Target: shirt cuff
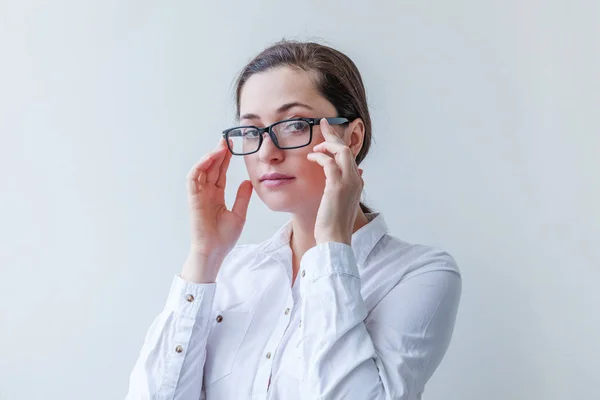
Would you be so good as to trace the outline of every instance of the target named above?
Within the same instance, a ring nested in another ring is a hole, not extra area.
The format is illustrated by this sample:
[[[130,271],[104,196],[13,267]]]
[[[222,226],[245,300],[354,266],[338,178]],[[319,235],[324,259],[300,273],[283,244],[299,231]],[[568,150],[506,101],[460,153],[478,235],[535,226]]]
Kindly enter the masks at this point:
[[[360,277],[354,252],[351,246],[344,243],[332,242],[328,242],[318,244],[307,251],[303,256],[300,263],[300,275],[303,281],[312,281],[322,277],[334,274],[341,274],[350,275],[360,279]]]
[[[194,319],[201,318],[206,319],[210,318],[216,287],[216,283],[209,283],[199,284],[186,281],[177,274],[173,279],[167,301],[165,307],[166,310],[179,314],[185,317]]]

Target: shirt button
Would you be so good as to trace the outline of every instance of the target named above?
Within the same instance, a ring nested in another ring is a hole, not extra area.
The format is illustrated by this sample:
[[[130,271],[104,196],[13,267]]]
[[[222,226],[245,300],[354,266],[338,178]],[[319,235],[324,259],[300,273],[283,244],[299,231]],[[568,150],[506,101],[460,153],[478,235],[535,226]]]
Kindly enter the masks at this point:
[[[219,323],[222,322],[223,318],[221,315],[219,315],[216,317],[216,321]]]
[[[175,349],[176,352],[179,353],[183,352],[183,347],[181,345],[177,345]]]
[[[271,358],[271,352],[269,352],[266,354],[266,358],[269,359]]]
[[[287,308],[285,311],[285,315],[288,315],[290,311],[290,308]]]
[[[189,293],[186,297],[186,300],[189,302],[193,302],[194,300],[194,296],[190,294]]]
[[[305,277],[306,272],[304,271],[306,270],[302,270],[301,276],[304,277]]]

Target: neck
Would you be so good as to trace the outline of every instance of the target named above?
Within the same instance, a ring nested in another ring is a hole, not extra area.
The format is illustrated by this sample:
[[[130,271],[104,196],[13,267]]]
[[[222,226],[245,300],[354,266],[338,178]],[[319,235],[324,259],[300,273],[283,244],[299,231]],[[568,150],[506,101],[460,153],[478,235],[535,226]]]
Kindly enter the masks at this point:
[[[299,267],[300,261],[305,252],[316,245],[316,242],[314,236],[314,231],[316,215],[306,216],[294,214],[292,221],[292,232],[290,238],[290,245],[293,257],[293,276],[295,276]],[[359,207],[359,209],[354,224],[353,233],[369,222],[366,216]]]

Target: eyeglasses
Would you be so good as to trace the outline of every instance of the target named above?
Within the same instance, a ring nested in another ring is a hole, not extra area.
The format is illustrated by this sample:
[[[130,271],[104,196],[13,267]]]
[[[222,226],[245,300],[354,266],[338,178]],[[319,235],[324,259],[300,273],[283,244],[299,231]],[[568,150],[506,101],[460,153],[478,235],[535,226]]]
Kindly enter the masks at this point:
[[[269,126],[262,128],[254,126],[243,126],[231,128],[223,131],[223,135],[230,150],[233,155],[246,155],[258,152],[262,144],[264,134],[266,131],[277,148],[285,150],[299,148],[307,146],[311,143],[312,138],[313,126],[320,124],[320,118],[294,118],[285,120],[279,121]],[[336,117],[334,118],[324,118],[332,125],[340,125],[350,122],[347,118]]]

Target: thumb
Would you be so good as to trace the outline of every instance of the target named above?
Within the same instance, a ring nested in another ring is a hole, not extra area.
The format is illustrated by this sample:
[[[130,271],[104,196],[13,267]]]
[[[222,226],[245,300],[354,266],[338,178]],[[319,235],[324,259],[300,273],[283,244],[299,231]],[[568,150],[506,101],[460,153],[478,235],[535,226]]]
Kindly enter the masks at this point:
[[[236,198],[234,204],[232,208],[232,212],[244,220],[246,219],[247,210],[251,197],[253,190],[252,184],[250,180],[244,180],[240,185],[237,191]]]

